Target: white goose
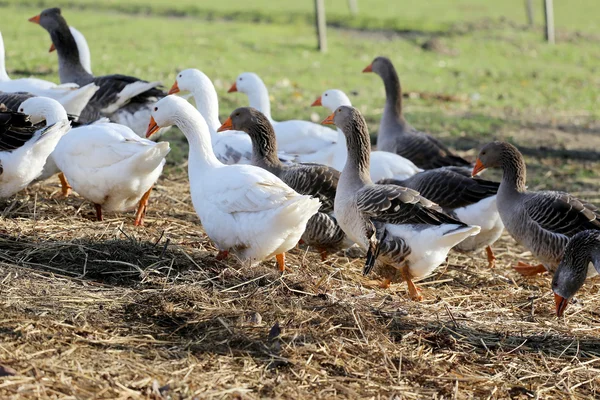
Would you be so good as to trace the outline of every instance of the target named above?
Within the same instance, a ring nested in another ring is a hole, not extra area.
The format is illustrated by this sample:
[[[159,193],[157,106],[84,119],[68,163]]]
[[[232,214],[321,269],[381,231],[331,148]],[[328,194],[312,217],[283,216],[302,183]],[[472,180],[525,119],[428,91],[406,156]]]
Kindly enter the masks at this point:
[[[423,170],[419,168],[411,161],[403,157],[393,153],[381,151],[372,151],[370,161],[370,174],[372,181],[376,182],[382,179],[394,179],[401,180],[406,179]],[[314,162],[323,163],[341,171],[343,169],[347,159],[346,139],[342,131],[338,127],[337,132],[337,142],[316,153],[308,155],[299,155],[298,158],[301,162]],[[331,89],[326,91],[318,98],[313,102],[312,106],[322,106],[333,112],[340,106],[351,106],[351,102],[345,93],[340,90],[335,89]],[[323,161],[319,161],[322,157]]]
[[[259,76],[254,73],[246,72],[239,75],[234,83],[231,87],[228,92],[234,92],[238,91],[247,95],[249,100],[249,105],[263,113],[269,119],[275,130],[278,146],[281,151],[291,154],[298,154],[313,153],[321,150],[324,146],[328,146],[336,141],[337,135],[333,130],[311,122],[299,120],[277,121],[273,120],[271,116],[271,110],[268,90]]]
[[[158,143],[138,137],[129,127],[113,123],[99,123],[75,128],[62,138],[54,150],[53,157],[56,164],[76,192],[95,205],[97,220],[102,221],[102,211],[128,211],[138,206],[134,225],[142,225],[150,193],[164,166],[166,156],[170,150],[168,141]]]
[[[58,118],[57,122],[49,126],[43,127],[31,123],[29,116],[23,113],[8,111],[0,111],[0,198],[6,198],[23,189],[40,175],[47,159],[59,141],[70,130],[70,122],[66,119],[66,114],[63,109],[63,118]],[[31,98],[22,103],[21,109],[26,112],[33,112],[38,106],[40,98]],[[57,108],[63,108],[55,100],[45,99],[55,104]]]
[[[24,78],[12,80],[7,73],[5,65],[5,54],[3,38],[0,32],[0,92],[9,92],[7,93],[22,92],[29,93],[38,96],[53,98],[63,105],[67,113],[79,116],[91,98],[98,90],[98,86],[92,83],[80,88],[77,84],[73,84],[57,85],[52,82],[43,80],[36,78]]]
[[[175,96],[167,96],[156,103],[147,132],[147,137],[160,128],[175,125],[185,134],[189,144],[188,171],[193,205],[207,234],[220,250],[218,257],[226,256],[228,252],[233,252],[242,260],[251,264],[276,256],[279,267],[282,272],[285,267],[285,253],[296,245],[304,232],[307,222],[320,208],[320,201],[305,195],[300,195],[272,174],[261,168],[248,165],[225,165],[216,158],[212,148],[208,126],[198,111],[186,101]]]

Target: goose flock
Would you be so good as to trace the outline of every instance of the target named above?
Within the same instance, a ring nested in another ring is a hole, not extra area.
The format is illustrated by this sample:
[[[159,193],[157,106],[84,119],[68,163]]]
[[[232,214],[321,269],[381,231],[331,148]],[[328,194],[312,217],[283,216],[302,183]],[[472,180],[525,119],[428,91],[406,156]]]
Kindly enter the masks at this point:
[[[450,250],[473,253],[484,249],[490,269],[496,261],[492,247],[505,230],[540,261],[539,266],[520,262],[513,268],[523,276],[552,272],[556,312],[559,317],[586,279],[600,272],[600,211],[593,205],[564,192],[527,190],[525,160],[516,147],[503,141],[485,144],[473,163],[454,153],[438,139],[411,126],[404,116],[400,79],[390,59],[378,56],[361,72],[377,74],[384,82],[386,100],[374,152],[365,119],[340,89],[325,90],[311,105],[324,107],[331,113],[321,124],[300,120],[276,121],[272,118],[268,89],[257,73],[241,72],[228,91],[246,94],[250,106],[235,109],[223,123],[219,119],[218,94],[209,77],[198,69],[181,70],[167,93],[158,82],[117,74],[98,76],[92,75],[90,51],[83,34],[68,25],[59,8],[49,8],[28,20],[46,29],[57,54],[60,85],[34,78],[10,80],[5,67],[4,46],[0,35],[0,197],[7,198],[35,182],[58,174],[65,197],[73,190],[94,205],[98,221],[104,212],[136,210],[135,225],[143,225],[151,191],[161,174],[170,148],[168,142],[157,142],[161,132],[175,125],[189,142],[188,171],[192,203],[204,230],[219,251],[217,259],[232,256],[250,266],[274,257],[281,272],[285,271],[285,253],[302,242],[319,253],[323,261],[331,254],[355,246],[364,250],[364,274],[378,273],[376,284],[386,288],[393,282],[406,282],[411,300],[423,299],[413,280],[430,274],[445,261]],[[477,176],[489,167],[503,170],[500,183]],[[195,101],[195,108],[181,94],[188,93]]]

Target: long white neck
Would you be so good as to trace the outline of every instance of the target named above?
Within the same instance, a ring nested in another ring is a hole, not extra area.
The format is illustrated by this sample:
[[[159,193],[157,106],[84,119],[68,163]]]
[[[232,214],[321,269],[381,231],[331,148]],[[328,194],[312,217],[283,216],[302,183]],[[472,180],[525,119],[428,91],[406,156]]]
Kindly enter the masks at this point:
[[[204,119],[208,127],[212,141],[214,142],[219,135],[217,130],[221,125],[218,114],[219,110],[218,103],[218,96],[213,84],[209,81],[197,86],[196,86],[192,92],[196,105],[197,109]]]
[[[0,82],[10,81],[10,77],[8,75],[6,71],[5,64],[5,52],[3,39],[1,33],[0,34]]]
[[[248,98],[250,107],[252,107],[258,110],[262,113],[272,122],[271,111],[269,95],[267,88],[262,80],[256,81],[256,83],[251,93],[247,93]]]
[[[190,105],[190,109],[180,109],[175,119],[176,124],[186,137],[189,144],[188,171],[191,179],[197,172],[217,167],[224,166],[216,157],[213,150],[210,138],[208,125],[202,116],[195,110]]]

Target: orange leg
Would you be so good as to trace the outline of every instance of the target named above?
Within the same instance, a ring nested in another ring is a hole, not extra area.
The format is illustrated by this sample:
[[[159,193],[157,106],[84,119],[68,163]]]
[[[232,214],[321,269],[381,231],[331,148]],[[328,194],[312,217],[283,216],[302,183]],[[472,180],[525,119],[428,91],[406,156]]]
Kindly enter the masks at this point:
[[[541,264],[535,266],[519,261],[517,265],[517,266],[512,267],[516,270],[515,271],[524,276],[532,276],[546,272],[546,268]]]
[[[283,273],[285,270],[285,253],[281,253],[276,255],[276,259],[278,264],[279,271]]]
[[[226,259],[228,256],[228,251],[226,250],[224,251],[219,251],[215,259],[220,261]]]
[[[496,258],[491,247],[491,246],[488,245],[486,248],[486,252],[488,261],[488,267],[490,268],[494,268],[495,266],[495,262]]]
[[[63,197],[68,197],[71,193],[72,192],[72,188],[68,182],[65,176],[61,171],[58,175],[58,177],[61,183],[62,193]]]
[[[413,282],[412,282],[408,264],[405,264],[401,269],[401,274],[403,278],[407,283],[410,299],[414,301],[422,301],[423,297],[420,293],[420,289],[417,288]]]
[[[103,221],[101,205],[97,204],[95,204],[96,215],[97,217],[97,221]]]
[[[327,250],[323,249],[319,249],[320,257],[321,255],[321,260],[322,262],[326,261],[326,260],[328,256]]]
[[[151,192],[152,190],[152,186],[142,197],[139,203],[134,223],[135,226],[143,226],[143,220],[146,212],[148,200]]]

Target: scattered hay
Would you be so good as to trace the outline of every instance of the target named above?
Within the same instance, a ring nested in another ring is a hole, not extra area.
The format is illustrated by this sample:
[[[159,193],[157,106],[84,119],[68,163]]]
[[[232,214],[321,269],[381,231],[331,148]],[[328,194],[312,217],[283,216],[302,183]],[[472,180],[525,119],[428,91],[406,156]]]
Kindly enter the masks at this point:
[[[496,246],[499,267],[490,271],[482,254],[470,256],[452,253],[447,264],[420,283],[426,301],[419,303],[408,302],[405,284],[395,285],[389,290],[367,288],[361,275],[362,261],[337,254],[322,264],[317,255],[300,248],[289,253],[289,270],[281,277],[272,261],[247,270],[232,260],[216,261],[216,251],[201,230],[190,201],[185,175],[172,175],[161,181],[151,199],[146,228],[133,228],[133,214],[109,215],[105,222],[93,222],[93,208],[76,197],[63,200],[50,199],[59,187],[53,182],[35,186],[5,207],[0,236],[0,319],[0,397],[4,399],[43,398],[149,399],[210,398],[513,398],[596,397],[599,384],[600,354],[598,286],[587,284],[564,320],[556,321],[548,277],[520,279],[509,268],[518,258],[531,258],[505,236]]]

